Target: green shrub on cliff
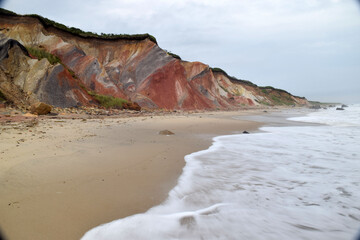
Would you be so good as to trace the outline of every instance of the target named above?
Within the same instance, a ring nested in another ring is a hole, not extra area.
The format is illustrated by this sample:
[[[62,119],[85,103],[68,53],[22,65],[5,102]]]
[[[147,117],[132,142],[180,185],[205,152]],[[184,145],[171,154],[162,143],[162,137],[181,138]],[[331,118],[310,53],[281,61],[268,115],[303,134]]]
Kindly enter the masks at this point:
[[[224,73],[223,74],[227,75],[227,74],[223,69],[215,67],[216,68],[212,68],[210,69],[214,72]]]
[[[26,47],[30,55],[40,60],[44,58],[45,58],[53,65],[57,63],[61,63],[61,60],[56,56],[42,49],[29,47]]]
[[[272,106],[270,103],[263,100],[259,101],[256,101],[262,105],[268,106]]]
[[[6,9],[0,8],[0,14],[4,15],[13,16],[17,16],[19,15],[15,13]]]
[[[111,96],[98,94],[92,91],[88,91],[89,95],[93,96],[98,102],[100,105],[106,108],[122,108],[123,104],[128,103],[128,101],[124,99],[118,98]]]
[[[267,89],[261,89],[262,93],[267,94],[268,94],[268,93]]]
[[[180,56],[169,51],[165,50],[167,54],[173,57],[174,58],[181,60],[181,57]]]
[[[275,96],[271,96],[271,98],[274,102],[276,105],[281,105],[282,103],[280,99],[278,98],[280,97]]]
[[[271,98],[274,104],[277,105],[294,105],[295,103],[290,97],[286,96],[273,96],[275,95],[271,96]]]
[[[221,73],[225,75],[226,77],[230,79],[230,81],[237,83],[240,83],[255,87],[259,87],[257,85],[247,80],[238,79],[232,76],[229,76],[223,69],[215,67],[216,68],[210,68],[213,73]]]

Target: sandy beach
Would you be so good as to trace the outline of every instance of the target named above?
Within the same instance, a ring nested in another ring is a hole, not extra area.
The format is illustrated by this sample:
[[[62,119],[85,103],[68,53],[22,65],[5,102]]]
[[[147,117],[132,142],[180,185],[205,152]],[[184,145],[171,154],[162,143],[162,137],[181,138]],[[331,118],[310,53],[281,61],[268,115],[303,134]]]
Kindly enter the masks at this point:
[[[184,166],[184,156],[190,153],[208,148],[214,136],[221,135],[255,131],[262,123],[243,120],[234,120],[232,116],[260,114],[263,110],[249,110],[238,112],[214,112],[186,114],[188,113],[160,116],[143,116],[127,118],[83,119],[45,119],[33,126],[22,123],[9,123],[0,125],[0,228],[9,240],[44,239],[79,239],[85,232],[94,227],[107,222],[145,211],[151,207],[159,204],[166,199],[168,192],[175,186]],[[159,131],[167,129],[176,134],[168,136],[159,134]]]

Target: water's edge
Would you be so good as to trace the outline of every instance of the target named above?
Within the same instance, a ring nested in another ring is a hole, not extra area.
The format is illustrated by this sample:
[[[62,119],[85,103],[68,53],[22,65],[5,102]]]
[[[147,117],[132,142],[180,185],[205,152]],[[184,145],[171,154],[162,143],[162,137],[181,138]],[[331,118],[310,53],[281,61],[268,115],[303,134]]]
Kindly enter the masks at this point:
[[[259,133],[251,134],[229,135],[215,137],[212,144],[208,149],[190,154],[185,157],[186,164],[175,188],[170,191],[168,199],[162,204],[149,209],[146,213],[127,217],[93,229],[86,234],[83,239],[115,239],[119,238],[146,239],[150,236],[155,239],[231,239],[246,238],[287,239],[291,236],[294,239],[347,239],[353,235],[360,217],[360,207],[354,203],[360,196],[354,189],[360,181],[357,176],[358,166],[353,160],[357,157],[356,146],[352,140],[360,136],[351,129],[340,141],[336,131],[344,132],[350,129],[330,127],[323,122],[305,121],[309,116],[304,116],[304,110],[243,117],[237,119],[265,122],[265,126],[261,128]],[[342,149],[335,150],[334,147],[342,144],[347,152]],[[344,176],[350,177],[350,181],[344,180]]]

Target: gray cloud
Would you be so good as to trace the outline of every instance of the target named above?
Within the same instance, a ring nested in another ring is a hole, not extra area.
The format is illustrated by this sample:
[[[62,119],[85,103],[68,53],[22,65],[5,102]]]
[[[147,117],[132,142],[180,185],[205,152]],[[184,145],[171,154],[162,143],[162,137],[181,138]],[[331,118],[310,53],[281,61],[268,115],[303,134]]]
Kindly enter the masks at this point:
[[[272,85],[309,98],[319,97],[330,100],[347,96],[356,89],[360,91],[359,75],[360,47],[360,14],[357,1],[331,0],[306,0],[302,1],[272,0],[245,0],[241,1],[229,0],[218,1],[214,0],[160,0],[156,1],[146,0],[118,0],[58,1],[34,0],[30,2],[23,0],[8,0],[3,7],[19,13],[36,13],[71,26],[79,27],[87,31],[114,33],[150,33],[156,37],[160,46],[179,55],[185,60],[202,62],[222,68],[230,74],[240,78],[250,80],[259,85]],[[356,100],[360,103],[360,94]]]

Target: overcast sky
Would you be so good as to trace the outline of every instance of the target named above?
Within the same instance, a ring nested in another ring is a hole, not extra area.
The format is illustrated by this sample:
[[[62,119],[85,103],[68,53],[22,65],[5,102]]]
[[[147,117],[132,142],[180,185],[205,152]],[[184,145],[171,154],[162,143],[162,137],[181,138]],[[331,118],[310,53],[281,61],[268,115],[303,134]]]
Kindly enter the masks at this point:
[[[295,95],[304,96],[311,100],[353,102],[360,102],[360,5],[358,0],[189,0],[65,0],[58,1],[48,0],[4,0],[0,6],[20,14],[35,13],[67,25],[99,33],[150,33],[157,38],[159,46],[181,56],[183,60],[204,62],[212,67],[220,67],[230,75],[251,81],[264,87],[269,85],[287,90]]]

